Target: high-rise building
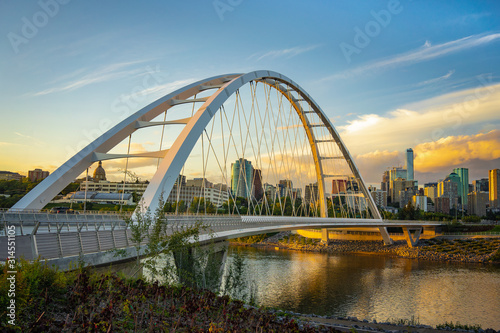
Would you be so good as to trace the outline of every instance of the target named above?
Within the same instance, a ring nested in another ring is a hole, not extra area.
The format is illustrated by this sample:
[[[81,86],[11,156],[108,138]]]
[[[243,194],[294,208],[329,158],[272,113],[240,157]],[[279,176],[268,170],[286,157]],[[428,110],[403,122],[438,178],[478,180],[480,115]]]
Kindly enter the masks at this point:
[[[375,202],[375,204],[379,207],[386,207],[387,205],[387,191],[377,190],[372,190],[374,191],[370,191],[370,193]]]
[[[397,179],[398,178],[407,179],[408,174],[407,169],[405,169],[401,167],[394,167],[389,170],[389,181],[393,181]]]
[[[403,190],[400,190],[398,194],[399,200],[399,207],[402,208],[406,206],[412,199],[417,193],[417,192],[414,187],[408,187]]]
[[[468,205],[466,204],[468,203],[467,196],[469,192],[469,172],[468,168],[456,168],[452,170],[455,173],[459,176],[461,185],[460,195],[462,207],[463,209],[467,209]]]
[[[179,175],[174,184],[175,185],[179,185],[180,183],[180,186],[184,186],[186,183],[186,176],[184,175]]]
[[[490,208],[500,208],[500,203],[499,199],[500,191],[500,184],[499,180],[500,176],[500,169],[492,169],[494,170],[489,170],[489,194]]]
[[[40,180],[42,180],[49,176],[49,172],[48,171],[44,171],[40,169],[36,169],[32,170],[29,170],[28,173],[28,177],[32,183]]]
[[[452,200],[448,197],[437,197],[435,200],[435,208],[434,208],[436,213],[440,213],[449,214],[451,209],[455,206],[454,203],[457,199]]]
[[[274,185],[266,183],[264,183],[263,186],[264,191],[269,200],[274,200],[276,195],[276,188]]]
[[[306,203],[308,204],[313,203],[315,203],[319,201],[319,195],[318,184],[317,182],[315,183],[311,183],[305,186],[304,198]]]
[[[262,178],[261,171],[260,169],[253,169],[252,180],[253,178],[253,192],[252,194],[255,199],[255,200],[259,201],[263,198],[264,190],[262,182]]]
[[[348,181],[347,182],[346,188],[346,192],[358,192],[359,190],[359,186],[358,182],[355,177],[349,177]]]
[[[277,186],[280,190],[280,196],[283,197],[290,197],[292,196],[293,184],[292,180],[286,179],[282,179],[284,180],[280,180],[278,186]]]
[[[347,180],[345,179],[336,179],[332,180],[332,194],[334,194],[345,193],[347,188]]]
[[[407,175],[406,179],[409,180],[414,180],[414,157],[413,150],[410,148],[409,147],[406,151],[406,163]]]
[[[460,178],[456,173],[452,172],[443,180],[438,183],[438,197],[449,197],[450,199],[455,198],[461,198],[461,188],[462,190]]]
[[[390,179],[389,170],[385,170],[387,171],[384,171],[382,178],[381,186],[381,190],[385,191],[389,191],[389,185]]]
[[[279,183],[276,185],[277,193],[280,198],[285,197],[286,193],[286,188],[284,184]]]
[[[234,162],[231,166],[231,189],[233,196],[238,197],[250,198],[252,193],[252,180],[253,168],[251,162],[245,159],[241,158]]]
[[[413,205],[421,210],[422,210],[425,212],[427,212],[427,201],[428,197],[426,196],[418,195],[414,195],[412,198]]]
[[[479,180],[474,180],[472,183],[473,187],[473,191],[478,192],[489,192],[489,182],[488,178],[483,178]]]
[[[292,198],[295,199],[302,198],[302,189],[300,188],[294,188],[292,191]]]
[[[435,183],[435,186],[424,187],[424,195],[431,199],[433,203],[437,195],[438,191],[437,187],[437,183]]]
[[[407,189],[414,189],[414,181],[412,180],[407,180],[403,178],[398,178],[390,182],[390,186],[391,202],[395,203],[396,202],[400,202],[400,195],[399,195],[401,191],[405,191]],[[408,201],[401,203],[404,205],[406,205]]]
[[[486,215],[486,209],[489,202],[489,197],[488,192],[477,192],[475,191],[468,194],[469,212],[472,215],[476,215],[481,217]]]

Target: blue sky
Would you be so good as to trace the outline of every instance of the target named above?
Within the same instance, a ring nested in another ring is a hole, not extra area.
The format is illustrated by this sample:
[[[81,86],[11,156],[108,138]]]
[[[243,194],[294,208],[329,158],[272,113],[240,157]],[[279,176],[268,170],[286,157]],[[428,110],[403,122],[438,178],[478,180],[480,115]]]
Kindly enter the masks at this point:
[[[190,82],[219,74],[268,69],[282,73],[300,84],[320,105],[339,131],[368,182],[378,183],[383,169],[403,162],[403,151],[412,146],[416,153],[416,176],[421,183],[446,177],[453,167],[470,167],[471,179],[487,177],[487,170],[500,165],[500,1],[260,1],[238,0],[121,2],[117,1],[22,1],[5,0],[0,3],[0,88],[2,120],[0,124],[0,169],[25,173],[36,166],[51,171],[64,162],[79,145],[97,134],[100,120],[105,119],[115,124],[120,120],[115,106],[142,87],[146,76],[154,86],[133,103],[134,111],[163,95]]]

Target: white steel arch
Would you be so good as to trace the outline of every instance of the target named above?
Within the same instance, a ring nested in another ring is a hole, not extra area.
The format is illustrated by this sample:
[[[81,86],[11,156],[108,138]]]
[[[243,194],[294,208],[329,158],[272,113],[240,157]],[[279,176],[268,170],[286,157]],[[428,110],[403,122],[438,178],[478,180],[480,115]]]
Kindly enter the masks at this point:
[[[235,74],[221,75],[196,82],[163,97],[138,111],[121,122],[83,149],[60,167],[18,202],[11,210],[35,210],[43,208],[48,202],[94,162],[108,158],[127,157],[127,155],[114,156],[106,153],[138,129],[144,127],[177,123],[186,125],[171,147],[167,150],[145,154],[128,155],[128,157],[164,157],[145,192],[142,199],[144,204],[141,209],[157,210],[161,196],[170,192],[185,162],[203,131],[225,101],[241,87],[253,81],[262,82],[274,88],[287,98],[297,113],[306,132],[314,161],[318,184],[320,216],[326,218],[328,214],[325,193],[325,176],[322,169],[322,160],[316,144],[321,141],[316,138],[299,100],[307,102],[317,115],[339,148],[352,173],[359,181],[359,185],[373,217],[381,220],[380,214],[352,158],[336,130],[315,101],[297,84],[284,75],[271,71],[260,70],[244,74]],[[188,102],[204,102],[191,118],[182,119],[172,122],[151,122],[155,117],[176,105]],[[218,89],[208,98],[190,98],[207,89]]]

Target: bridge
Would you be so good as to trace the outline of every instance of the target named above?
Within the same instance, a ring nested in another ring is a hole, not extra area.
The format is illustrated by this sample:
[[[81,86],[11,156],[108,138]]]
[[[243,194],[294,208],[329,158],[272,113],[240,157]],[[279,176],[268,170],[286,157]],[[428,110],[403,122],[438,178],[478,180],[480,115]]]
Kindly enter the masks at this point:
[[[199,220],[209,228],[214,241],[275,231],[305,229],[321,229],[321,240],[329,241],[329,228],[376,228],[386,245],[393,243],[386,227],[401,226],[410,247],[414,246],[425,224],[430,229],[438,224],[425,222],[405,222],[391,223],[383,220],[353,159],[332,123],[312,97],[296,83],[284,75],[270,71],[255,71],[250,73],[220,75],[195,82],[168,94],[130,115],[82,149],[39,184],[1,217],[5,235],[0,238],[0,257],[6,248],[8,227],[14,225],[21,233],[16,236],[16,253],[30,259],[40,256],[58,261],[62,267],[79,256],[95,265],[111,260],[107,251],[116,248],[130,249],[130,233],[121,217],[96,214],[50,214],[40,211],[73,180],[85,173],[85,201],[89,184],[88,169],[97,163],[107,162],[115,166],[122,162],[122,199],[130,169],[147,170],[152,176],[136,209],[137,213],[155,212],[167,202],[176,207],[174,215],[168,216],[170,232]],[[191,215],[183,215],[180,208],[187,200]],[[186,175],[194,178],[189,186]],[[201,241],[209,241],[206,233]]]

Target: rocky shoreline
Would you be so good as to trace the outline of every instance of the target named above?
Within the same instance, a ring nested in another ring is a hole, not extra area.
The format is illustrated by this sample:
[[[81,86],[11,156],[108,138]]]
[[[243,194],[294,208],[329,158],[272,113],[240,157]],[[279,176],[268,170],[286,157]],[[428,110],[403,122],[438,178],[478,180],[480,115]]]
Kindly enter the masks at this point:
[[[499,257],[500,249],[500,238],[488,239],[475,239],[451,241],[439,239],[439,237],[429,240],[420,240],[417,246],[410,248],[407,245],[406,241],[397,241],[393,244],[388,246],[384,245],[382,241],[372,241],[332,240],[327,245],[315,240],[302,241],[301,237],[294,236],[290,231],[279,233],[256,243],[232,242],[230,243],[237,245],[261,247],[273,247],[283,249],[299,251],[317,252],[337,254],[360,254],[379,255],[422,260],[450,262],[479,263],[500,263]]]

